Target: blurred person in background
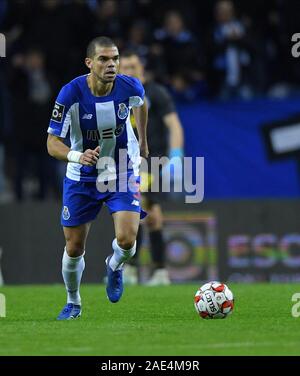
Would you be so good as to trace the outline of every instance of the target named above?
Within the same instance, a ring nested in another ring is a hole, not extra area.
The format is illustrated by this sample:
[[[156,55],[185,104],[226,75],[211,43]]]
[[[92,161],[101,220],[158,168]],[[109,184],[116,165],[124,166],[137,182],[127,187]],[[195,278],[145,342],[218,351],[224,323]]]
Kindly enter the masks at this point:
[[[9,79],[9,88],[11,93],[13,129],[13,139],[10,140],[11,146],[15,151],[14,156],[15,162],[14,185],[15,196],[19,200],[23,200],[25,195],[25,185],[26,178],[34,176],[37,178],[38,186],[35,197],[39,199],[44,199],[46,195],[47,187],[51,187],[53,182],[55,187],[56,182],[50,179],[49,169],[52,161],[47,155],[44,145],[46,140],[43,124],[47,121],[51,110],[50,105],[53,95],[53,90],[51,82],[51,78],[45,67],[45,56],[41,49],[31,47],[23,54],[16,54],[12,59],[12,66]]]
[[[149,25],[145,20],[139,19],[129,26],[129,30],[126,45],[126,49],[135,52],[140,58],[143,62],[147,61],[148,66],[152,69],[147,71],[147,74],[152,76],[153,78],[158,77],[167,77],[167,68],[165,63],[164,58],[160,53],[160,46],[157,51],[156,48],[158,46],[151,46],[151,35]]]
[[[124,41],[123,35],[127,32],[124,29],[124,18],[122,10],[122,4],[126,3],[122,1],[120,2],[113,0],[97,0],[95,8],[92,13],[93,17],[92,23],[89,27],[91,32],[91,36],[100,35],[106,35],[114,39],[119,48],[122,48]]]
[[[164,87],[146,78],[143,64],[139,56],[133,51],[128,50],[121,54],[120,65],[120,73],[139,78],[145,89],[145,95],[149,111],[148,126],[149,157],[161,157],[169,155],[170,159],[174,157],[183,157],[183,130],[172,99]],[[142,193],[143,204],[148,213],[145,223],[149,231],[150,249],[153,265],[152,275],[147,285],[153,286],[170,284],[170,280],[168,272],[166,268],[165,251],[165,243],[163,237],[163,216],[160,203],[165,197],[160,193],[149,192]],[[142,235],[142,229],[140,225],[139,231],[136,254],[125,267],[124,272],[124,279],[127,283],[132,284],[138,283],[138,252],[141,245]],[[149,184],[148,177],[142,175],[142,187],[144,183],[145,177]],[[135,127],[134,117],[131,115],[131,124]],[[152,176],[149,177],[150,181]]]
[[[215,23],[210,44],[214,74],[218,87],[218,94],[221,99],[227,99],[233,97],[250,98],[252,95],[251,87],[249,81],[249,74],[251,61],[250,46],[246,28],[242,21],[237,19],[233,2],[226,0],[221,0],[216,4],[214,12]]]
[[[128,50],[129,49],[136,52],[139,56],[145,59],[147,59],[147,58],[149,54],[149,44],[148,29],[146,21],[141,20],[140,20],[133,22],[129,29],[128,36],[126,40],[126,45]]]
[[[90,40],[91,16],[88,5],[78,1],[66,2],[62,0],[43,0],[38,2],[28,2],[24,8],[24,14],[21,27],[22,33],[21,37],[22,47],[27,48],[31,46],[42,46],[45,59],[46,68],[52,73],[54,82],[57,88],[77,74],[80,67],[83,72],[84,66],[79,58],[83,58],[79,47]],[[68,65],[68,70],[64,69],[65,64]],[[60,63],[63,61],[64,65]]]
[[[159,57],[165,61],[167,74],[163,77],[159,77],[162,81],[169,84],[173,87],[175,92],[182,93],[182,98],[191,99],[195,99],[196,95],[196,83],[201,83],[204,78],[204,55],[200,41],[194,35],[185,24],[183,17],[177,10],[168,10],[165,15],[162,27],[154,30],[154,40],[151,49]]]

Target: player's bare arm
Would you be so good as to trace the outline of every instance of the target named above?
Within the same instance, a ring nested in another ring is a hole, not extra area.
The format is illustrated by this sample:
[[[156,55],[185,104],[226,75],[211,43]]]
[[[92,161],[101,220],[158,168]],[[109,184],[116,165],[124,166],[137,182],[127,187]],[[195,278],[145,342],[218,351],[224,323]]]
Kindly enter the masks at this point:
[[[182,149],[184,144],[184,138],[182,126],[179,118],[176,112],[171,112],[164,116],[163,119],[164,123],[169,130],[170,134],[170,148],[173,149],[178,149],[178,148]]]
[[[88,149],[83,152],[78,152],[72,151],[69,147],[64,144],[63,138],[49,134],[48,133],[47,145],[48,153],[53,157],[59,160],[67,161],[72,162],[79,163],[83,165],[90,166],[96,165],[99,157],[100,147],[96,147],[94,150]]]
[[[145,100],[143,104],[143,105],[139,107],[133,107],[133,111],[136,123],[136,127],[138,132],[139,139],[140,153],[142,157],[147,158],[149,154],[147,139],[147,130],[148,112],[148,108]]]

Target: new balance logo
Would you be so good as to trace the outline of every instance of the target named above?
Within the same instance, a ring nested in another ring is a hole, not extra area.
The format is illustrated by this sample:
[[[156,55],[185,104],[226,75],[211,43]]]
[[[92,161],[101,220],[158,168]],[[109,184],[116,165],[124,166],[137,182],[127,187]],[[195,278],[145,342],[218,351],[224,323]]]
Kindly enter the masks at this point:
[[[131,204],[132,205],[139,206],[139,204],[140,206],[139,201],[135,200],[133,200]]]
[[[93,114],[84,114],[82,118],[84,121],[84,119],[91,120],[93,116]]]

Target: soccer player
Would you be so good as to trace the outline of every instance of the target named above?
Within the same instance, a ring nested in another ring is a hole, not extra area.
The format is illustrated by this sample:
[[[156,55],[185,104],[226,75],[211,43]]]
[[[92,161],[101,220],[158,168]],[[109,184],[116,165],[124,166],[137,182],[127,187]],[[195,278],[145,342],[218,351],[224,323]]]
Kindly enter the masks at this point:
[[[143,63],[138,55],[133,51],[125,51],[121,54],[120,63],[120,72],[127,75],[136,77],[143,83],[149,110],[148,129],[149,155],[152,157],[162,157],[167,155],[171,158],[176,157],[183,157],[183,143],[184,141],[183,130],[172,99],[164,87],[152,81],[146,79]],[[148,191],[143,194],[143,204],[148,213],[145,223],[149,230],[150,250],[152,258],[154,270],[151,279],[146,283],[149,285],[166,285],[171,284],[165,263],[165,243],[163,237],[163,216],[160,204],[162,194]],[[138,251],[124,270],[124,278],[128,283],[135,284],[138,280],[137,260]],[[134,117],[131,117],[132,124],[136,123]],[[138,239],[142,236],[140,227]]]
[[[79,291],[80,283],[85,264],[84,259],[86,241],[92,221],[97,217],[103,203],[107,206],[113,218],[115,231],[115,238],[112,243],[113,254],[106,259],[107,275],[107,285],[106,290],[109,300],[114,303],[119,301],[123,292],[122,270],[123,264],[133,256],[136,250],[136,240],[140,219],[145,213],[141,210],[140,203],[138,167],[140,163],[140,155],[146,158],[148,154],[146,131],[148,111],[144,96],[144,88],[138,79],[118,74],[119,62],[119,53],[117,47],[112,40],[106,37],[99,37],[89,42],[85,63],[91,73],[76,78],[62,88],[57,98],[48,130],[47,148],[51,156],[68,162],[63,192],[63,206],[61,218],[66,244],[62,260],[62,273],[67,292],[67,302],[57,319],[62,320],[80,317],[81,313],[81,299]],[[135,116],[139,138],[138,143],[128,117],[131,107]],[[105,191],[103,187],[113,182],[117,183],[115,191]],[[71,149],[64,144],[64,139],[70,131]],[[121,186],[125,178],[126,188]],[[118,153],[123,150],[125,154]]]

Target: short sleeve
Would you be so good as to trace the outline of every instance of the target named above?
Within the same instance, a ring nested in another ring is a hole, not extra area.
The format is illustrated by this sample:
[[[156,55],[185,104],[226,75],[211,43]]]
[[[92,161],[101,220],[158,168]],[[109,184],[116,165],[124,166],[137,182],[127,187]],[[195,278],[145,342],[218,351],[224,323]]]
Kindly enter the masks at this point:
[[[73,103],[72,98],[72,93],[70,85],[65,85],[61,90],[55,102],[50,121],[48,129],[48,133],[60,137],[65,138],[68,132],[70,126],[71,120],[71,108]]]
[[[133,82],[133,87],[132,94],[129,98],[129,107],[139,107],[143,105],[144,101],[145,91],[143,86],[140,81],[136,78],[132,78]]]

